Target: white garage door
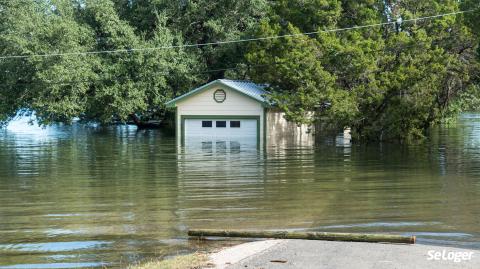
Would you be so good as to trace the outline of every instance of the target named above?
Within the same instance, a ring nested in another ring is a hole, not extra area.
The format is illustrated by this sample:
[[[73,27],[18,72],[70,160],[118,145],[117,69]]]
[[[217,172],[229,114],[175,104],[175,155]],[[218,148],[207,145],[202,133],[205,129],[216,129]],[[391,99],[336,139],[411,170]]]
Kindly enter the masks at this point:
[[[257,119],[207,119],[185,119],[184,127],[185,129],[185,142],[199,142],[212,141],[236,141],[249,144],[257,142]]]

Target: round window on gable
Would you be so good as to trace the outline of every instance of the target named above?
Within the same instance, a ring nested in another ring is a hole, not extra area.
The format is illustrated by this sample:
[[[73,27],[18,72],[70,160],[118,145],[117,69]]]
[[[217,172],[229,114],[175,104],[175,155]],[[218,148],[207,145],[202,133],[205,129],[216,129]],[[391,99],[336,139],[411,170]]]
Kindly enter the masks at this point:
[[[214,92],[214,96],[213,96],[215,101],[218,103],[223,103],[225,101],[226,97],[226,92],[224,90],[220,89],[219,89]]]

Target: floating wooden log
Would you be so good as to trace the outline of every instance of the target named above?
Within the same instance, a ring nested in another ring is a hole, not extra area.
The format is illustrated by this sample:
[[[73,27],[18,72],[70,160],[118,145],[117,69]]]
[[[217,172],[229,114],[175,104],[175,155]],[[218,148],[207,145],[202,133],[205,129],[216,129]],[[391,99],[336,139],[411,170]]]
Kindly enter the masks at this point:
[[[264,238],[287,239],[319,240],[334,241],[365,242],[374,242],[397,243],[414,244],[416,240],[416,236],[408,236],[385,234],[370,234],[348,233],[338,233],[316,232],[299,232],[277,231],[257,231],[235,230],[225,230],[203,229],[193,229],[188,231],[188,236],[205,237],[231,237],[254,238]]]

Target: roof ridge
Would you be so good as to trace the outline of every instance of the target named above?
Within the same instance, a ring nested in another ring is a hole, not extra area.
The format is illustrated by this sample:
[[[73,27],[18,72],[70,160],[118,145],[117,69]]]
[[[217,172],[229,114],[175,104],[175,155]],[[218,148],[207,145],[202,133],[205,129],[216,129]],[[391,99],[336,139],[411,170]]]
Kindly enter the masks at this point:
[[[241,80],[225,79],[217,79],[221,81],[236,82],[244,83],[253,84],[260,87],[261,88],[267,87],[269,85],[266,83],[258,83],[248,80]]]
[[[252,83],[256,84],[256,83],[250,80],[246,80],[234,79],[227,79],[223,78],[225,79],[218,79],[221,80],[229,81],[238,82],[245,82]]]

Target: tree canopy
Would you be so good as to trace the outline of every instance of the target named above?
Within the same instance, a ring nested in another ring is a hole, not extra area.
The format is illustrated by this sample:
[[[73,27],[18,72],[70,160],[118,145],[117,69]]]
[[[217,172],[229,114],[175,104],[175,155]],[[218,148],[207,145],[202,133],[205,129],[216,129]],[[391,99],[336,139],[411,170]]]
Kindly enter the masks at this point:
[[[408,140],[422,137],[429,127],[453,115],[479,91],[472,88],[478,78],[478,59],[475,51],[478,45],[472,21],[478,16],[478,10],[472,13],[470,18],[459,15],[414,21],[409,19],[459,11],[462,5],[457,1],[382,1],[363,0],[359,1],[341,1],[342,5],[327,14],[303,16],[285,11],[285,4],[281,1],[274,6],[269,20],[263,22],[256,32],[259,36],[295,34],[312,31],[311,25],[322,25],[316,29],[320,33],[296,38],[275,39],[252,44],[246,57],[249,62],[257,64],[267,64],[269,68],[259,68],[252,70],[251,75],[256,80],[263,80],[272,85],[274,101],[285,111],[290,120],[306,123],[320,121],[337,128],[351,128],[354,137],[360,140]],[[304,10],[323,10],[318,5],[334,7],[337,1],[303,1]],[[351,31],[325,32],[321,30],[373,24],[377,26]],[[314,117],[309,111],[317,111]],[[394,21],[387,25],[382,23]]]
[[[479,3],[475,0],[443,0],[425,1],[403,0],[332,0],[278,1],[256,0],[237,1],[187,0],[178,1],[148,0],[0,0],[0,56],[23,56],[0,58],[0,125],[8,123],[15,115],[35,112],[41,124],[60,122],[70,123],[74,118],[106,124],[138,117],[146,119],[164,117],[166,101],[200,84],[223,77],[251,80],[270,84],[271,98],[286,114],[286,119],[299,123],[321,123],[334,129],[351,128],[355,138],[362,140],[408,140],[422,137],[430,126],[437,124],[463,110],[476,108],[480,102],[479,75]],[[211,44],[219,41],[282,36],[286,37],[239,43]],[[413,19],[466,10],[470,12],[419,20]],[[338,31],[330,30],[370,25],[371,26]]]

